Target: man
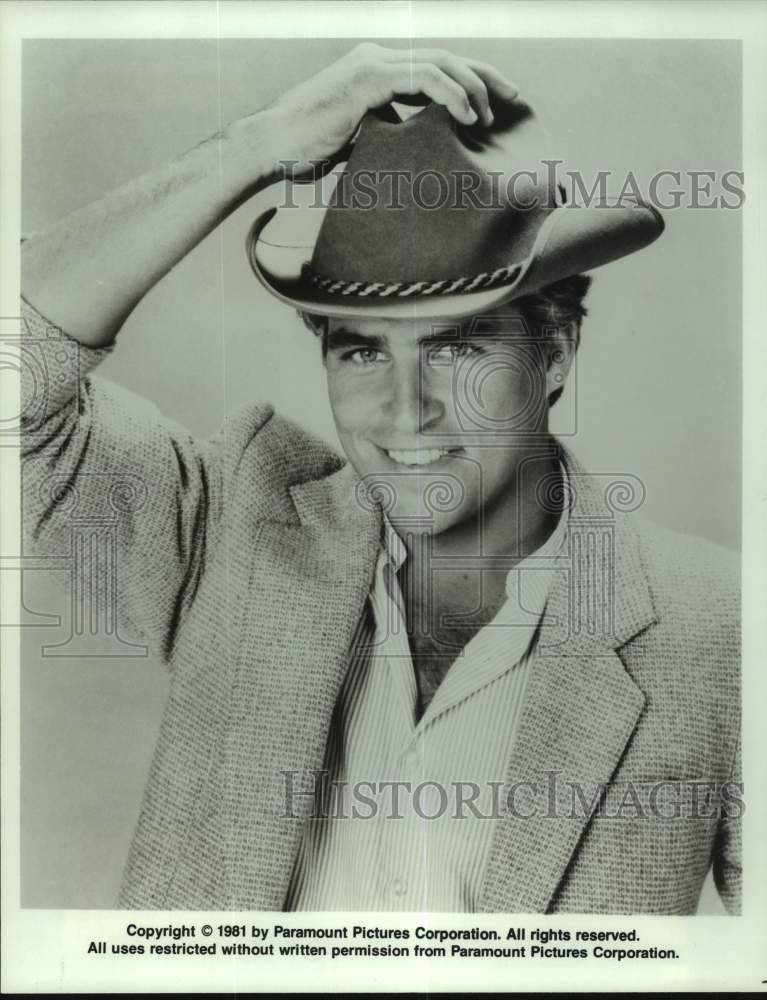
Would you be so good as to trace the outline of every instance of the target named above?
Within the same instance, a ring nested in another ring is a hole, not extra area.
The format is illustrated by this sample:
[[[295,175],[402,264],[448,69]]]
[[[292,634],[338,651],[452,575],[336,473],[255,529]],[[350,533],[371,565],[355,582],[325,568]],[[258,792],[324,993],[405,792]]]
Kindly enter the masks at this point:
[[[57,338],[49,338],[46,405],[29,407],[28,448],[23,473],[28,543],[35,551],[62,552],[69,531],[68,498],[96,520],[114,503],[112,480],[140,483],[145,494],[119,507],[118,607],[120,618],[162,653],[172,670],[171,692],[123,885],[121,905],[140,908],[479,910],[692,913],[709,866],[732,913],[738,908],[738,679],[736,590],[722,550],[626,519],[613,485],[589,476],[548,433],[548,410],[561,391],[577,345],[588,271],[648,245],[663,229],[657,211],[640,204],[569,208],[541,165],[546,153],[534,115],[495,68],[437,50],[396,51],[366,44],[259,112],[23,244],[24,314],[33,333],[52,325],[79,343],[80,382],[64,374]],[[298,179],[348,156],[327,212],[274,209],[257,218],[247,243],[251,265],[269,291],[299,311],[322,340],[331,407],[347,462],[263,405],[231,417],[216,440],[200,443],[132,396],[86,375],[109,349],[126,318],[155,282],[247,197],[278,179],[284,162]],[[412,96],[433,102],[404,122],[393,115],[389,102]]]

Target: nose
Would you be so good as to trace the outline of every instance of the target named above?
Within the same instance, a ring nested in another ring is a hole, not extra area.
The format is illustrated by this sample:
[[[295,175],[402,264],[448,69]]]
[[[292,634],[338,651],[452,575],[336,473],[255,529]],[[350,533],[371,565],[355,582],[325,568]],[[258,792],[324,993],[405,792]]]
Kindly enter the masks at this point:
[[[420,363],[414,362],[406,365],[393,366],[391,373],[391,383],[387,410],[392,428],[401,434],[413,436],[428,430],[436,425],[445,412],[444,404],[433,392],[429,383],[428,372],[423,369]]]

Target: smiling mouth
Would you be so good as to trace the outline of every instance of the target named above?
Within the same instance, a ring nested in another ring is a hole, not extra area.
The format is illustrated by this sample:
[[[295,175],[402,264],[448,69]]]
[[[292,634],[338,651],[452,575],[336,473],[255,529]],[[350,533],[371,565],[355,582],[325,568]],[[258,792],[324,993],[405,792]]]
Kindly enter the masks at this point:
[[[391,460],[399,464],[407,466],[428,466],[434,464],[447,457],[459,453],[462,448],[430,448],[428,449],[398,450],[381,449]]]

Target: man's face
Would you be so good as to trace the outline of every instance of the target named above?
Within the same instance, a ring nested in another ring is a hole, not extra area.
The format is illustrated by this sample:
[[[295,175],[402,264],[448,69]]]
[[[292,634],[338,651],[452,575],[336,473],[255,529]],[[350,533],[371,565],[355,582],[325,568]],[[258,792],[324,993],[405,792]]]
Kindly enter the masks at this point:
[[[564,380],[560,346],[532,336],[521,312],[512,305],[464,321],[329,318],[326,366],[329,396],[339,439],[349,461],[368,487],[375,487],[395,528],[436,534],[486,515],[500,504],[507,508],[520,486],[524,463],[540,452],[548,427],[548,394]],[[551,356],[559,363],[560,375],[551,374]]]

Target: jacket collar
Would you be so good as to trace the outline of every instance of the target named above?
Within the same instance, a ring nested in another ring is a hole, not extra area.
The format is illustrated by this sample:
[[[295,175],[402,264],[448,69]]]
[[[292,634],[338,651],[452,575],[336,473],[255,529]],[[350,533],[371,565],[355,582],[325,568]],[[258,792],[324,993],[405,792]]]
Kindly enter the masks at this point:
[[[497,820],[481,892],[480,909],[495,912],[546,912],[556,905],[556,898],[604,786],[611,781],[645,707],[645,695],[626,669],[620,650],[626,643],[657,620],[637,533],[625,514],[640,505],[645,495],[637,477],[587,474],[567,448],[561,447],[571,486],[567,557],[552,589],[542,623],[536,655],[532,661],[515,746],[508,762],[505,777],[507,811]],[[523,790],[527,797],[508,796],[512,789]]]

